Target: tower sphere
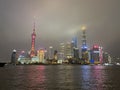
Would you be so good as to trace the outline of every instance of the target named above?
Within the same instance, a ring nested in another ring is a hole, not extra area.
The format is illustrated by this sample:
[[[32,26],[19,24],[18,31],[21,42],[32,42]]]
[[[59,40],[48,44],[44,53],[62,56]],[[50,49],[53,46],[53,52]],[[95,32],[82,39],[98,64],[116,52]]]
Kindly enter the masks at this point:
[[[82,30],[86,30],[86,26],[82,26],[81,29]]]

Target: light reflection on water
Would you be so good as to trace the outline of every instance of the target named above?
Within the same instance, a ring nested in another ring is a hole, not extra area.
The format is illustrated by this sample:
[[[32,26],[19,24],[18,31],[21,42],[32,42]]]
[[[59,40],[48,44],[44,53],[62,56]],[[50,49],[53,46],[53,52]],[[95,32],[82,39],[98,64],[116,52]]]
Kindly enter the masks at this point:
[[[94,90],[116,90],[120,89],[120,76],[119,78],[120,72],[120,67],[118,66],[104,66],[96,65],[92,66],[84,65],[30,65],[32,66],[28,65],[24,66],[20,65],[22,66],[6,66],[2,68],[0,68],[0,90],[89,90],[87,89]]]
[[[30,69],[28,77],[29,82],[28,80],[29,89],[32,88],[33,89],[37,89],[35,88],[39,89],[41,88],[43,90],[44,90],[45,86],[46,88],[45,83],[45,78],[46,80],[44,69],[45,71],[45,66],[38,66],[40,67],[36,67],[32,68],[33,70]],[[40,88],[39,87],[40,85]]]
[[[82,79],[83,77],[82,82],[82,88],[87,90],[93,88],[95,90],[99,89],[102,90],[103,90],[102,86],[106,78],[105,79],[103,74],[105,73],[103,69],[105,68],[102,66],[83,66],[82,69]]]

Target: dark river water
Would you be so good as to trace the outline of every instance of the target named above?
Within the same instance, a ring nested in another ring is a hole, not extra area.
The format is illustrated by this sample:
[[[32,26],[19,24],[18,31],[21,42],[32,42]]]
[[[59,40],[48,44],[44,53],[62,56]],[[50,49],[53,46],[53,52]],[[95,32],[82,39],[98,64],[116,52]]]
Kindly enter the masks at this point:
[[[16,66],[10,66],[0,67],[0,90],[120,90],[120,66],[104,66],[96,65],[92,66],[88,65],[20,65]]]

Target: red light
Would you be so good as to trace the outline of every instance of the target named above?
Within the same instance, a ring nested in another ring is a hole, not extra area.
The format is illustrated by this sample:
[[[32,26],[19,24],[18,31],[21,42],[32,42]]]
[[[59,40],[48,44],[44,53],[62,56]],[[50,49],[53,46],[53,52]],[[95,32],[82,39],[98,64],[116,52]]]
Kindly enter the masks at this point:
[[[96,48],[96,46],[93,47]]]
[[[21,53],[25,53],[25,51],[21,51]]]
[[[98,49],[100,47],[97,45],[95,45],[92,47]]]

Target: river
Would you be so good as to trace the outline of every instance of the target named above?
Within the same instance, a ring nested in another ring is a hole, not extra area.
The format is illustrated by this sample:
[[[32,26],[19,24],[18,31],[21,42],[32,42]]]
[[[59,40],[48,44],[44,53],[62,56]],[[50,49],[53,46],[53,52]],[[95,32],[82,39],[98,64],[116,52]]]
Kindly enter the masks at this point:
[[[13,66],[7,65],[9,66],[1,67],[0,68],[0,90],[120,90],[120,66],[111,66],[93,65],[21,65]]]

